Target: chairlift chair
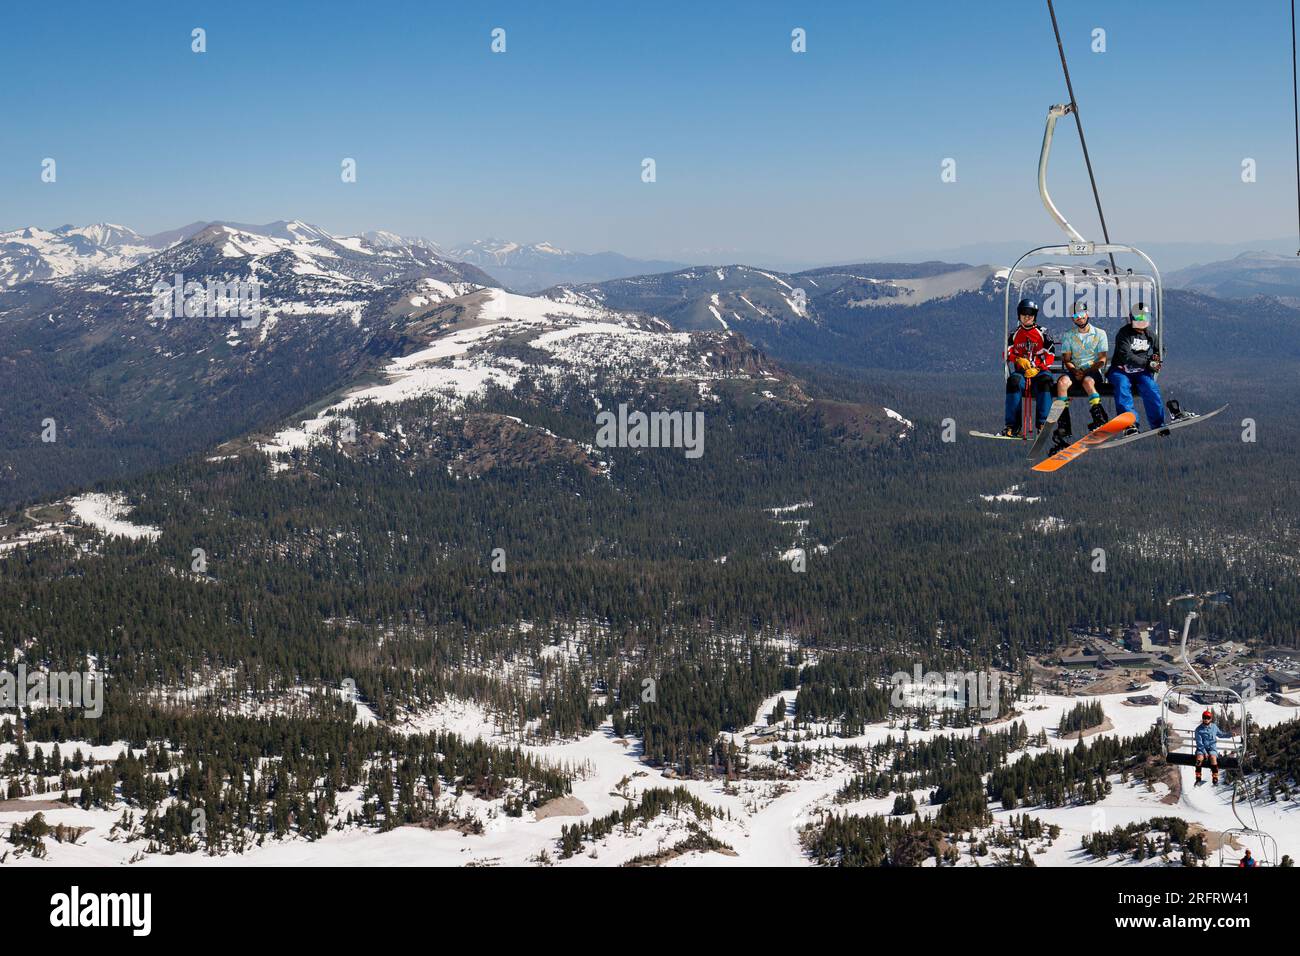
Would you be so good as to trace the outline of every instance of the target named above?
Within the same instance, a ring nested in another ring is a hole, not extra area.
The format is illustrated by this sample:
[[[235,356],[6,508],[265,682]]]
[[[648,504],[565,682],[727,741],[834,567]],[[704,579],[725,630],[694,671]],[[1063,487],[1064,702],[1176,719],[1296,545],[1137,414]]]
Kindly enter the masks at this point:
[[[1197,708],[1187,708],[1185,712],[1193,719],[1179,725],[1171,716],[1174,705],[1181,706],[1184,698],[1191,699],[1212,710],[1217,706],[1222,712],[1232,716],[1240,732],[1218,742],[1217,762],[1220,769],[1240,770],[1246,757],[1248,746],[1248,717],[1245,698],[1235,688],[1206,682],[1190,663],[1187,654],[1187,643],[1192,622],[1199,617],[1199,610],[1206,602],[1221,603],[1217,595],[1183,595],[1168,601],[1169,606],[1185,613],[1179,656],[1193,679],[1180,682],[1168,688],[1163,697],[1158,721],[1163,756],[1167,764],[1179,766],[1195,766],[1194,730],[1199,721]]]
[[[1257,866],[1274,866],[1279,864],[1278,847],[1276,839],[1264,831],[1245,827],[1238,827],[1223,831],[1219,836],[1218,863],[1220,867],[1238,867],[1246,849],[1251,849]],[[1243,846],[1239,849],[1234,848],[1235,858],[1228,856],[1226,851],[1231,843],[1247,843],[1255,842],[1255,847]]]
[[[1233,689],[1221,686],[1191,683],[1184,683],[1167,689],[1162,702],[1160,722],[1162,750],[1167,764],[1178,766],[1196,766],[1194,732],[1199,721],[1200,707],[1190,708],[1188,719],[1180,720],[1171,710],[1170,703],[1180,703],[1183,698],[1205,694],[1221,700],[1220,710],[1240,720],[1240,733],[1218,741],[1217,765],[1222,770],[1240,770],[1247,745],[1246,709],[1244,699]],[[1209,704],[1208,709],[1215,709],[1215,704]]]
[[[1007,270],[1004,298],[1004,330],[1001,342],[1005,383],[1012,374],[1005,359],[1006,344],[1017,322],[1014,311],[1021,298],[1055,282],[1072,292],[1083,288],[1083,300],[1098,304],[1092,316],[1099,324],[1127,319],[1127,309],[1141,301],[1148,309],[1164,355],[1168,354],[1164,334],[1163,283],[1154,261],[1137,247],[1118,243],[1095,243],[1088,240],[1063,216],[1049,195],[1046,176],[1056,122],[1072,110],[1068,105],[1053,105],[1049,110],[1039,159],[1038,182],[1040,197],[1049,214],[1067,236],[1067,243],[1040,246],[1025,253]],[[1031,434],[1034,419],[1031,409],[1033,399],[1032,390],[1026,390],[1024,419],[1025,435]],[[1116,254],[1136,257],[1140,263],[1138,270],[1113,268]],[[1072,294],[1069,302],[1062,301],[1062,319],[1067,320],[1079,297]],[[1097,384],[1099,393],[1106,396],[1113,394],[1112,386],[1104,378]],[[1081,387],[1071,384],[1070,397],[1083,397]],[[1059,360],[1051,370],[1054,378],[1064,373]],[[1097,265],[1097,256],[1107,256],[1111,265]],[[1030,260],[1049,258],[1057,260],[1030,265]],[[1103,310],[1100,304],[1116,302],[1117,308]],[[1132,288],[1143,290],[1141,296],[1133,297]],[[1106,296],[1098,295],[1097,290],[1106,290]]]

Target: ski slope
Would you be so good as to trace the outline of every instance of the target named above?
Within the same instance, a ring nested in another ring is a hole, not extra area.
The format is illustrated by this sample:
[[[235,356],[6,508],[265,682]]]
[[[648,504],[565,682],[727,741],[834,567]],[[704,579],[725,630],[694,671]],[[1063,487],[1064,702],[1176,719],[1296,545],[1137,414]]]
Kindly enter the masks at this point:
[[[384,833],[354,827],[330,833],[320,841],[270,840],[242,855],[149,855],[134,866],[350,865],[395,866],[536,865],[542,855],[563,866],[609,866],[666,849],[690,834],[687,817],[661,816],[624,834],[619,828],[567,860],[558,860],[557,842],[564,825],[617,812],[649,788],[682,786],[722,814],[702,827],[735,852],[691,852],[665,862],[671,866],[810,866],[798,842],[801,828],[828,813],[889,813],[894,796],[836,804],[834,794],[855,771],[833,759],[817,761],[803,778],[788,780],[674,780],[639,761],[639,741],[617,739],[609,723],[581,739],[546,745],[526,744],[528,753],[581,771],[571,793],[587,810],[582,816],[506,817],[495,803],[444,793],[457,811],[481,821],[482,835],[407,826]],[[1238,825],[1231,809],[1231,786],[1193,788],[1191,768],[1179,768],[1182,794],[1172,804],[1169,787],[1111,778],[1112,792],[1094,805],[992,812],[997,825],[1025,813],[1062,828],[1060,838],[1033,859],[1039,866],[1136,866],[1128,859],[1095,860],[1079,849],[1082,835],[1160,816],[1179,816],[1215,834]],[[20,865],[116,865],[134,860],[144,844],[113,839],[108,832],[123,810],[44,809],[48,823],[93,827],[77,845],[50,843],[47,860],[9,860]],[[1055,730],[1063,714],[1083,700],[1099,700],[1112,729],[1094,736],[1143,734],[1151,727],[1159,708],[1125,706],[1123,693],[1087,698],[1040,694],[1019,703],[1015,721],[1023,721],[1031,735],[1045,729],[1050,749],[1074,748],[1076,741],[1058,738]],[[410,733],[441,729],[506,745],[516,743],[487,711],[473,701],[448,700],[399,726]],[[764,700],[750,725],[729,735],[740,746],[749,740],[751,766],[763,766],[773,746],[780,752],[796,744],[766,738],[755,744],[779,698],[786,700],[786,716],[777,727],[792,729],[794,690]],[[1300,804],[1260,803],[1256,808],[1260,827],[1277,838],[1279,851],[1300,859]],[[798,746],[827,749],[900,738],[903,726],[881,721],[853,739],[828,736],[799,742]],[[1264,727],[1296,718],[1296,710],[1257,699],[1249,703],[1253,719]],[[0,827],[24,820],[32,814],[8,801],[0,813]],[[911,740],[975,732],[969,729],[905,730]],[[82,743],[83,751],[104,759],[114,757],[124,745],[92,747]],[[923,816],[934,814],[925,789],[913,792]],[[360,803],[358,792],[339,795],[342,815]],[[1156,682],[1147,691],[1158,698],[1166,687]],[[53,793],[21,801],[36,806]],[[1020,759],[1042,751],[1031,747],[1013,758]],[[79,744],[61,743],[65,755]],[[1140,865],[1161,865],[1157,858]]]

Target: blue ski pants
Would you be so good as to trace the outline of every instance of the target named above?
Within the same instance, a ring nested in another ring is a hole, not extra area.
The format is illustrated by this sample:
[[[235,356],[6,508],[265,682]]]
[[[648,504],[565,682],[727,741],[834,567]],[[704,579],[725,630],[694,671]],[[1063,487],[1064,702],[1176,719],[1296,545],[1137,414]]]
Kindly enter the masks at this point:
[[[1115,368],[1109,374],[1108,378],[1113,387],[1113,396],[1117,414],[1125,412],[1135,412],[1133,392],[1135,386],[1142,399],[1149,428],[1160,429],[1165,423],[1165,412],[1159,387],[1153,375],[1148,372],[1130,373]]]

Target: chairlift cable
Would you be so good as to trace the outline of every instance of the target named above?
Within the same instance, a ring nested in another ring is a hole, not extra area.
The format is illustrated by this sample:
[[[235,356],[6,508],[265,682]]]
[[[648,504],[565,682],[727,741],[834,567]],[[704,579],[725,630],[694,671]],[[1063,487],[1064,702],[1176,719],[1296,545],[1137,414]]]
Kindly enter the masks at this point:
[[[1071,110],[1075,118],[1084,157],[1105,242],[1109,244],[1110,240],[1106,223],[1083,129],[1077,101],[1074,93],[1052,0],[1047,0],[1047,3],[1070,100]],[[1119,276],[1113,252],[1109,256],[1113,275]],[[1300,144],[1300,124],[1297,128],[1298,144]],[[1300,166],[1298,166],[1298,188],[1300,188]]]
[[[1260,829],[1253,799],[1248,785],[1245,781],[1241,771],[1233,778],[1233,789],[1231,805],[1231,809],[1241,828],[1245,832],[1266,837],[1268,836]],[[1252,826],[1245,823],[1237,809],[1238,787],[1241,787],[1252,816]],[[1268,839],[1260,839],[1260,851],[1265,865],[1275,865],[1275,861],[1270,858]]]
[[[1295,136],[1298,226],[1300,228],[1300,92],[1298,92],[1297,79],[1296,26],[1295,5],[1295,0],[1291,0],[1292,59],[1293,75],[1293,110],[1295,126]],[[1300,256],[1299,250],[1296,256]]]

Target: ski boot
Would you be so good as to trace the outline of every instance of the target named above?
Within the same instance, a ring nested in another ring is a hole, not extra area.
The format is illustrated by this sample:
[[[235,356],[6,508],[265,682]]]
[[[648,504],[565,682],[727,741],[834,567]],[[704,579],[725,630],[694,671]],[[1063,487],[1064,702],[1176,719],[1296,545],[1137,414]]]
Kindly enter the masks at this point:
[[[1105,424],[1109,420],[1109,416],[1100,402],[1090,405],[1090,411],[1092,427],[1094,429],[1099,428]]]

